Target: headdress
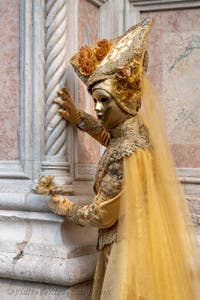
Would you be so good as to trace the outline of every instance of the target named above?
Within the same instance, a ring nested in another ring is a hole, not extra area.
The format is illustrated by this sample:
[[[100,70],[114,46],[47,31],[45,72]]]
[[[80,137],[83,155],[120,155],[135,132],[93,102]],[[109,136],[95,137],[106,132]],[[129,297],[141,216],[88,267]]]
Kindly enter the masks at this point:
[[[107,80],[111,81],[112,90],[110,92],[122,109],[130,114],[134,115],[139,109],[141,104],[142,82],[142,74],[146,71],[148,62],[147,61],[147,54],[146,47],[147,35],[153,24],[153,19],[146,19],[132,27],[123,35],[109,41],[105,39],[99,41],[92,47],[85,46],[80,48],[79,52],[72,57],[70,61],[76,72],[81,79],[86,85],[90,93],[91,93],[95,85]]]

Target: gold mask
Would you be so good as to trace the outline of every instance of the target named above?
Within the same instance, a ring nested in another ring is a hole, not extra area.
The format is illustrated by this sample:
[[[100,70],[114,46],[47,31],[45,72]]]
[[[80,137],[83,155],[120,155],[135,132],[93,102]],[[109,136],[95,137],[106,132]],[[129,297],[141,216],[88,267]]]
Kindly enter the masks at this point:
[[[94,100],[95,111],[97,115],[97,117],[100,121],[103,126],[109,131],[117,126],[131,116],[123,110],[121,109],[116,100],[112,95],[112,83],[109,81],[111,80],[107,80],[103,82],[94,86],[92,93]]]

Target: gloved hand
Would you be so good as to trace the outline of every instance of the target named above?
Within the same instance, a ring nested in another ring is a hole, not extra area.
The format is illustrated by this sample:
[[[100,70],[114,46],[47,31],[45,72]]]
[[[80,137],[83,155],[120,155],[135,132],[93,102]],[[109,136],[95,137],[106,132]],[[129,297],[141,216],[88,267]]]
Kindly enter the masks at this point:
[[[59,114],[66,120],[72,124],[76,124],[78,125],[81,121],[79,110],[76,108],[70,95],[66,88],[62,88],[60,91],[59,89],[57,93],[59,97],[55,98],[54,101],[55,103],[59,104],[62,108],[58,110]]]
[[[48,203],[51,210],[55,213],[60,215],[64,215],[67,216],[70,209],[74,205],[73,202],[72,202],[66,198],[60,195],[55,195],[55,194],[51,196],[51,198]]]

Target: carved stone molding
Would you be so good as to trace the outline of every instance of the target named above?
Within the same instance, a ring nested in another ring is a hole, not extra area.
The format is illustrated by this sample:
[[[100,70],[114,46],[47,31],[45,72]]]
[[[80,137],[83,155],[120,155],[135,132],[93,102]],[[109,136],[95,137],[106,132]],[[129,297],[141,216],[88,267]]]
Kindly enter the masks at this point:
[[[70,286],[75,285],[79,283],[85,282],[92,279],[94,273],[97,255],[93,254],[89,255],[83,255],[77,258],[72,258],[68,259],[64,258],[51,258],[43,256],[29,255],[24,255],[20,258],[20,252],[18,257],[13,255],[13,253],[8,255],[0,253],[0,264],[1,268],[0,274],[1,278],[7,278],[16,280],[29,281],[44,282],[50,284],[55,284],[59,285]],[[15,272],[13,272],[13,265],[15,265]],[[48,264],[48,268],[46,267]]]
[[[176,9],[191,8],[195,8],[200,7],[200,1],[196,0],[189,0],[191,1],[185,0],[139,0],[141,1],[135,0],[129,0],[129,2],[135,6],[139,11],[152,11],[163,10]]]
[[[86,0],[89,2],[93,4],[98,7],[99,7],[107,1],[108,0]]]
[[[36,212],[50,213],[51,211],[48,205],[48,200],[49,202],[50,196],[48,195],[42,195],[31,193],[16,193],[13,197],[13,193],[3,192],[5,193],[0,193],[0,210],[9,210],[17,212],[23,211]],[[92,195],[87,195],[85,191],[81,185],[80,184],[74,189],[78,190],[79,194],[77,195],[69,195],[68,198],[75,203],[79,204],[80,203],[90,203],[92,198]],[[88,185],[91,190],[92,190],[92,185],[91,187]],[[58,217],[55,214],[54,217]],[[80,193],[83,191],[82,195]]]
[[[57,112],[58,106],[53,101],[57,94],[56,93],[59,87],[63,86],[65,81],[66,61],[66,46],[67,42],[66,29],[66,0],[47,0],[46,3],[46,46],[45,77],[45,109],[46,116],[45,125],[45,135],[46,139],[45,146],[45,155],[48,157],[52,157],[57,156],[66,158],[66,124],[64,120],[59,116]]]
[[[45,0],[45,6],[46,17],[45,24],[46,28],[45,41],[45,144],[44,148],[45,152],[45,160],[42,166],[43,172],[62,178],[66,177],[66,180],[63,179],[63,183],[71,183],[71,177],[66,175],[69,174],[69,168],[67,148],[67,143],[69,143],[69,139],[67,139],[67,129],[65,120],[57,113],[59,106],[52,101],[57,95],[57,90],[66,85],[67,53],[67,2],[64,0]]]
[[[87,282],[79,284],[75,286],[70,287],[66,286],[50,285],[40,283],[30,282],[24,282],[16,280],[4,279],[1,278],[0,283],[0,288],[2,299],[5,295],[9,295],[7,299],[15,298],[17,297],[22,299],[26,298],[30,300],[36,300],[34,299],[41,300],[48,299],[55,300],[62,299],[69,300],[75,297],[71,295],[81,295],[79,299],[83,300],[87,300],[89,295],[91,295],[92,287],[92,281]],[[82,294],[84,290],[84,295]]]
[[[1,210],[0,215],[1,232],[0,235],[0,274],[1,278],[8,278],[16,280],[41,282],[45,282],[49,284],[54,284],[70,286],[91,279],[94,273],[96,260],[95,240],[88,240],[84,244],[84,239],[80,239],[80,243],[66,245],[60,241],[59,233],[63,225],[63,218],[59,216],[50,213],[28,212],[19,212],[7,210]],[[85,235],[86,229],[83,228],[82,231]],[[41,236],[45,237],[41,243]],[[48,265],[48,268],[44,267]]]
[[[95,175],[96,171],[96,165],[94,164],[76,164],[75,172],[75,176],[76,180],[94,180]]]
[[[177,171],[177,175],[183,186],[186,195],[200,195],[200,169],[198,168],[177,168],[176,171]]]

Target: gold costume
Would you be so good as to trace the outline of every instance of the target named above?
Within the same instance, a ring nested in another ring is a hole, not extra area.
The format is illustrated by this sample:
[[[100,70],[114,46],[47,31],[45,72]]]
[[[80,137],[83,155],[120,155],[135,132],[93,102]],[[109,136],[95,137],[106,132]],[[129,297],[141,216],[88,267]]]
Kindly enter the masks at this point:
[[[175,174],[169,148],[159,115],[160,111],[154,98],[154,94],[144,76],[147,66],[146,40],[148,33],[152,26],[152,19],[147,19],[130,29],[124,35],[110,41],[104,40],[91,47],[82,47],[78,53],[72,58],[71,62],[79,76],[86,84],[90,93],[97,89],[106,91],[117,104],[126,114],[127,118],[108,132],[97,119],[81,111],[76,111],[74,123],[82,130],[88,133],[102,144],[107,147],[98,165],[94,185],[96,196],[91,204],[80,206],[73,203],[66,198],[52,199],[49,204],[51,209],[56,213],[67,216],[72,222],[82,226],[89,224],[98,227],[98,243],[97,247],[100,252],[97,264],[93,288],[92,299],[130,300],[197,300],[200,294],[200,284],[199,265],[196,255],[192,233],[189,213],[184,196]],[[66,113],[62,112],[63,118]]]

